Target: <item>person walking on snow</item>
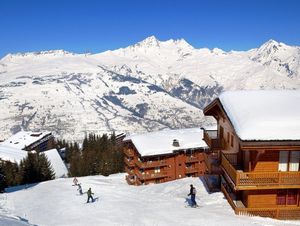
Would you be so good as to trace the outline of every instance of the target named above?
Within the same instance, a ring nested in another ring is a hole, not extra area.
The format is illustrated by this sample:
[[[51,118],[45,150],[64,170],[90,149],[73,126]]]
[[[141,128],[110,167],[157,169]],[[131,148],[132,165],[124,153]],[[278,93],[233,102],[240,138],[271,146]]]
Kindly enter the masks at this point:
[[[78,190],[80,195],[82,195],[83,194],[81,184],[79,182],[78,187],[78,189],[76,190]]]
[[[72,186],[77,186],[78,181],[76,177],[74,177],[73,181],[74,185]]]
[[[196,189],[191,183],[190,188],[190,194],[189,192],[188,196],[191,196],[191,203],[192,201],[191,206],[193,207],[197,207],[198,206],[195,199],[196,199]]]
[[[92,194],[95,194],[93,193],[92,192],[90,187],[87,192],[88,197],[87,202],[88,204],[91,197],[92,203],[94,200],[92,196]]]

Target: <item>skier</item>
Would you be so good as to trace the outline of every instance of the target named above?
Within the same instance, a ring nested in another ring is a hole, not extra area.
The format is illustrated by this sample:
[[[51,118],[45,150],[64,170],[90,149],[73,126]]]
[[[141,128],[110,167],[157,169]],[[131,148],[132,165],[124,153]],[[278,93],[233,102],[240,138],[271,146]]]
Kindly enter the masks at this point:
[[[74,177],[73,182],[74,183],[73,186],[77,186],[78,181],[76,177]]]
[[[88,197],[87,202],[88,204],[91,197],[92,202],[94,202],[94,200],[92,196],[92,194],[95,194],[93,193],[92,192],[90,187],[87,192]]]
[[[78,187],[78,189],[76,190],[78,190],[80,195],[82,195],[83,194],[81,184],[79,182]]]
[[[189,192],[188,196],[191,196],[191,200],[192,204],[191,202],[191,207],[198,207],[198,206],[195,199],[196,199],[196,189],[191,183],[190,188],[190,194]]]

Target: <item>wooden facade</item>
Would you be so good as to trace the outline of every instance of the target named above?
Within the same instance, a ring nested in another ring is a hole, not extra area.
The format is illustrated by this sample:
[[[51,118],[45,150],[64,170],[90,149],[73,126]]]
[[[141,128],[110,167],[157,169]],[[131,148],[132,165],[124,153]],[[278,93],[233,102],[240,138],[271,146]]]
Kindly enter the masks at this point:
[[[206,170],[206,165],[204,161],[204,149],[199,148],[195,149],[179,150],[166,154],[150,156],[141,156],[137,149],[135,147],[131,140],[124,142],[124,154],[125,170],[127,173],[126,179],[129,185],[138,185],[154,183],[160,183],[174,180],[186,177],[197,177],[203,175]]]
[[[226,198],[234,210],[236,214],[253,216],[255,215],[280,219],[300,219],[300,140],[292,141],[243,141],[237,135],[234,128],[219,99],[217,99],[204,109],[204,114],[208,116],[212,116],[217,120],[218,128],[216,131],[205,131],[204,138],[210,148],[219,152],[219,166],[222,170],[221,177],[221,188]]]

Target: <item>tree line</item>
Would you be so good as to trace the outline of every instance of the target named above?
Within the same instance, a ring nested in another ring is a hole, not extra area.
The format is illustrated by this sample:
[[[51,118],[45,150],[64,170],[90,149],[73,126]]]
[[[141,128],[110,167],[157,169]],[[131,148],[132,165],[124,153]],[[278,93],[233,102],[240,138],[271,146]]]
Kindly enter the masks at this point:
[[[16,162],[0,161],[0,192],[4,192],[4,188],[12,186],[21,185],[40,182],[43,181],[50,180],[55,178],[55,174],[53,168],[52,170],[51,164],[45,155],[46,154],[33,152],[28,152],[27,157],[20,161],[19,165]]]
[[[117,141],[115,134],[114,133],[109,136],[106,134],[99,136],[100,135],[90,134],[85,137],[81,146],[76,142],[68,142],[64,140],[56,140],[54,146],[58,149],[65,148],[65,158],[64,160],[69,170],[69,176],[75,176],[102,175],[107,176],[115,173],[124,172],[124,160],[121,143]],[[43,153],[36,153],[28,152],[28,156],[20,162],[20,164],[4,161],[0,161],[0,192],[4,191],[5,187],[34,183],[54,179],[55,175],[50,163],[47,158]]]
[[[115,173],[124,172],[124,163],[123,156],[122,147],[121,143],[117,141],[115,134],[114,133],[110,135],[105,134],[101,135],[90,134],[85,137],[80,148],[77,142],[70,143],[63,140],[59,140],[56,142],[57,148],[65,147],[65,161],[68,165],[69,171],[70,176],[75,176],[102,175],[107,176]]]

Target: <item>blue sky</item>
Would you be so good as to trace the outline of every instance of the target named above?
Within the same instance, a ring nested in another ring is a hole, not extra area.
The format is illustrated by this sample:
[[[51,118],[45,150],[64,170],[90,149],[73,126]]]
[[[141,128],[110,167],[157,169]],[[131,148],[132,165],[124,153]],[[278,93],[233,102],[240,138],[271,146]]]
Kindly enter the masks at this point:
[[[271,38],[291,45],[300,45],[300,1],[294,0],[209,0],[205,1],[195,0],[92,0],[0,0],[0,58],[8,53],[35,51],[55,49],[63,49],[75,52],[99,52],[109,49],[115,49],[133,44],[149,36],[154,35],[161,40],[183,38],[195,47],[205,47],[212,48],[216,47],[226,50],[247,50],[258,46]]]

